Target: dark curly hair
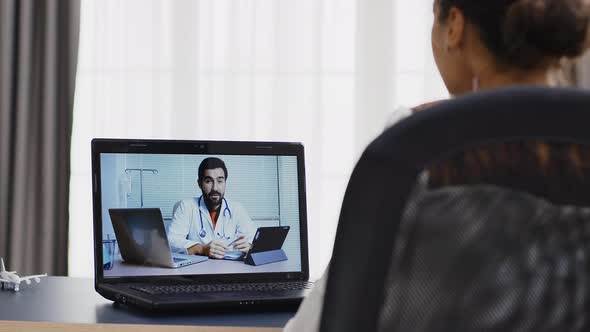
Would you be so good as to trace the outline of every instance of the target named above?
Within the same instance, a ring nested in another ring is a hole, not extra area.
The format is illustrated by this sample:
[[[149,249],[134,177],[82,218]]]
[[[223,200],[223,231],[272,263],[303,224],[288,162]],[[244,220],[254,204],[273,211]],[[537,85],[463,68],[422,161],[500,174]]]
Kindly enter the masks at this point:
[[[482,1],[472,0],[435,0],[440,9],[439,20],[446,21],[452,7],[459,9],[469,23],[476,27],[485,45],[501,64],[525,69],[529,69],[556,64],[563,58],[572,58],[580,56],[588,46],[588,28],[590,16],[590,4],[584,0],[486,0]]]

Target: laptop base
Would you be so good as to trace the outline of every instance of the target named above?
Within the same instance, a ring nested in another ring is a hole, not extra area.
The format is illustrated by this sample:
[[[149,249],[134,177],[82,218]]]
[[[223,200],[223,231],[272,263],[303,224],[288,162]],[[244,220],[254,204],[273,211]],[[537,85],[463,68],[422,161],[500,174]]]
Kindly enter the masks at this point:
[[[221,310],[227,310],[235,312],[235,309],[254,311],[285,310],[293,311],[297,309],[304,297],[308,294],[309,290],[289,291],[272,292],[267,294],[263,293],[245,292],[228,292],[196,294],[186,294],[170,296],[152,296],[133,289],[129,285],[123,284],[112,284],[114,285],[101,284],[96,287],[97,292],[106,298],[114,302],[114,305],[123,305],[142,310],[146,310],[151,312],[186,311],[194,314],[194,309],[199,309],[199,312],[208,311],[218,312]]]

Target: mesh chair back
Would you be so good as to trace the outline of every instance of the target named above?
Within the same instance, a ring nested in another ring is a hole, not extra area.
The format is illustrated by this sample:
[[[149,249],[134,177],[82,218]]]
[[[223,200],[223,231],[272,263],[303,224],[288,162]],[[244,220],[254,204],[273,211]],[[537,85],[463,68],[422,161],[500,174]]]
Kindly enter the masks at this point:
[[[321,327],[322,331],[418,330],[425,331],[512,330],[516,331],[563,330],[588,330],[588,277],[590,273],[588,238],[590,234],[590,169],[590,130],[590,94],[571,89],[513,88],[463,97],[418,113],[388,130],[368,147],[353,172],[343,203],[325,297]]]

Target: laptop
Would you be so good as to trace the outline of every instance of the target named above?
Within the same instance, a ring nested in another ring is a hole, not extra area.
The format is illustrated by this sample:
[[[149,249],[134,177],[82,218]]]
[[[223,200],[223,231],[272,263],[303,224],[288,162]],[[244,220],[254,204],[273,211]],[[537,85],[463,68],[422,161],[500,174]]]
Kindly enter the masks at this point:
[[[202,262],[208,260],[208,256],[196,255],[185,255],[171,252],[160,209],[155,208],[123,209],[118,209],[112,208],[108,209],[123,261],[128,264],[159,266],[169,268],[179,268],[185,266]]]
[[[304,158],[304,150],[301,143],[116,139],[93,139],[92,144],[93,212],[95,271],[95,289],[102,296],[114,302],[151,310],[174,310],[186,308],[284,307],[291,309],[297,306],[308,293],[311,286],[309,275]],[[202,259],[199,263],[172,268],[170,262],[174,255]],[[130,213],[146,213],[149,217],[131,223]],[[218,252],[220,242],[226,253]],[[247,252],[241,257],[237,251]],[[126,211],[126,216],[116,214]]]

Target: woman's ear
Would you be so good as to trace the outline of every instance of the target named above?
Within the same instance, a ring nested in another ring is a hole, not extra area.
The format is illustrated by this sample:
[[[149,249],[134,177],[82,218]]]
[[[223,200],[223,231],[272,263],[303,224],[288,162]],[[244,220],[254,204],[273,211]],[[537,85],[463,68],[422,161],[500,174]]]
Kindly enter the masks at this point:
[[[462,46],[464,40],[465,26],[465,17],[462,12],[462,11],[455,7],[452,7],[449,12],[446,24],[446,45],[445,45],[448,50],[454,49]]]

